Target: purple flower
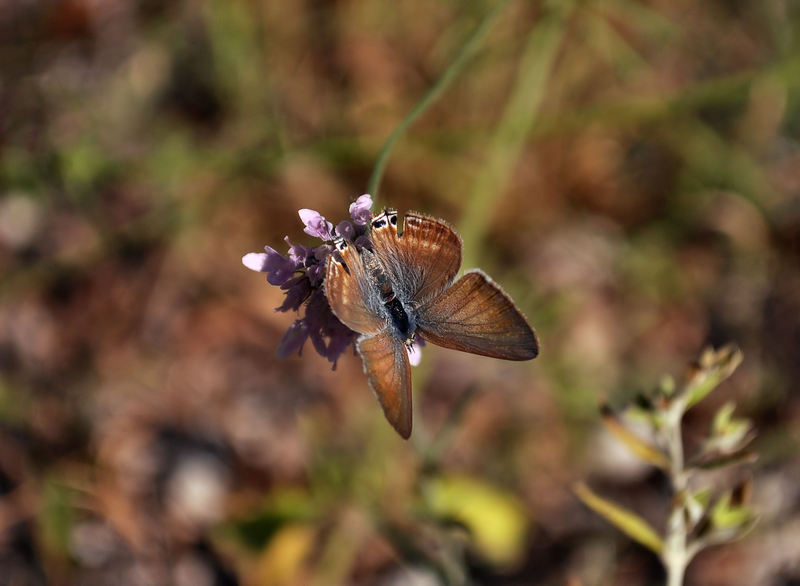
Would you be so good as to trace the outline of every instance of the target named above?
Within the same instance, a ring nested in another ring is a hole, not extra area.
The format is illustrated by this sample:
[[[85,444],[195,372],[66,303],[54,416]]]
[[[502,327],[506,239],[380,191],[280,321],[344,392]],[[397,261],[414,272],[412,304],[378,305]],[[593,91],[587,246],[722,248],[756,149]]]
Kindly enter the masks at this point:
[[[354,344],[358,334],[343,324],[334,316],[336,323],[331,325],[328,330],[329,343],[326,350],[328,360],[332,362],[332,369],[335,370],[337,362],[339,356],[346,351],[348,347],[352,347],[355,353],[355,348]]]
[[[359,251],[365,248],[372,251],[372,242],[367,234],[362,234],[354,239],[353,241]]]
[[[292,260],[282,255],[270,247],[265,245],[266,253],[249,253],[243,256],[242,263],[248,268],[255,271],[267,273],[267,280],[270,284],[279,286],[284,284],[294,273],[300,267]]]
[[[355,234],[355,229],[350,222],[345,220],[339,223],[336,227],[336,234],[349,241],[352,241]]]
[[[322,244],[313,249],[311,253],[315,261],[324,265],[330,253],[333,252],[334,248],[332,245],[326,244]]]
[[[304,275],[300,275],[289,280],[280,286],[282,290],[286,291],[286,296],[282,305],[275,309],[278,311],[284,311],[292,310],[297,311],[300,307],[309,297],[313,291],[312,286],[308,278]]]
[[[364,250],[365,248],[368,250],[372,250],[372,242],[367,234],[363,234],[360,236],[356,236],[353,240],[353,244],[355,244],[358,250]]]
[[[294,322],[289,328],[279,344],[277,352],[278,357],[285,358],[289,356],[295,352],[302,353],[302,349],[308,336],[308,325],[305,319],[301,319]]]
[[[287,236],[283,239],[289,246],[289,258],[299,266],[304,266],[306,259],[314,254],[314,249],[301,245],[293,245]]]
[[[312,236],[317,237],[325,241],[332,240],[332,235],[333,225],[325,220],[324,216],[313,210],[303,208],[298,211],[299,216],[305,225],[304,232]]]
[[[370,194],[363,194],[353,203],[349,206],[349,212],[356,225],[363,226],[368,223],[372,216],[370,209],[371,209],[373,202]]]
[[[306,307],[306,318],[309,328],[309,336],[317,352],[332,362],[334,369],[339,356],[354,342],[358,334],[341,323],[333,313],[322,290],[318,289],[311,297]]]
[[[312,287],[321,287],[325,274],[325,263],[319,263],[309,267],[306,272],[307,279]]]
[[[242,258],[243,264],[252,270],[266,273],[269,284],[280,286],[285,293],[284,301],[275,311],[297,311],[303,314],[292,324],[280,342],[277,353],[282,358],[301,352],[306,341],[310,338],[315,350],[330,361],[334,369],[339,356],[355,343],[358,334],[343,324],[333,313],[323,291],[326,264],[335,247],[328,243],[334,236],[334,226],[317,212],[309,209],[301,209],[298,213],[305,227],[304,231],[308,234],[326,241],[313,248],[291,242],[288,236],[284,239],[288,247],[288,257],[267,246],[266,253],[249,253]],[[367,230],[371,216],[372,197],[365,193],[349,206],[352,222],[346,220],[337,224],[335,233],[354,243],[358,250],[371,249],[371,243]],[[419,354],[415,347],[410,350],[410,357],[416,364]]]

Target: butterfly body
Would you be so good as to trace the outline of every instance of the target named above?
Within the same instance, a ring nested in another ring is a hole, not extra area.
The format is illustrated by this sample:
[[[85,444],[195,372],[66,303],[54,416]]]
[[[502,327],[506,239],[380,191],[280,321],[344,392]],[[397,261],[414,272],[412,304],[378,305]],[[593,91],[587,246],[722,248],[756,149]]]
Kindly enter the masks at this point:
[[[394,333],[407,344],[412,344],[414,336],[415,322],[410,302],[398,296],[389,277],[384,271],[376,255],[367,248],[358,253],[368,276],[362,283],[363,301],[368,308],[376,317],[380,316]],[[340,254],[346,257],[350,254],[347,243],[342,238],[336,238],[335,244]]]
[[[389,421],[402,437],[408,438],[411,431],[411,383],[409,358],[406,350],[418,336],[437,345],[482,355],[511,360],[528,360],[538,355],[538,342],[532,329],[508,296],[482,272],[474,270],[454,281],[461,264],[461,239],[447,223],[411,211],[405,217],[403,233],[397,234],[397,212],[386,210],[371,220],[370,235],[372,249],[365,248],[359,251],[354,244],[338,237],[334,242],[338,255],[330,255],[326,265],[325,292],[334,314],[347,326],[360,334],[357,345],[370,386],[378,398]]]
[[[414,332],[415,328],[414,321],[397,298],[395,298],[385,304],[389,314],[392,326],[401,339],[403,339],[407,345],[413,342],[414,338]]]

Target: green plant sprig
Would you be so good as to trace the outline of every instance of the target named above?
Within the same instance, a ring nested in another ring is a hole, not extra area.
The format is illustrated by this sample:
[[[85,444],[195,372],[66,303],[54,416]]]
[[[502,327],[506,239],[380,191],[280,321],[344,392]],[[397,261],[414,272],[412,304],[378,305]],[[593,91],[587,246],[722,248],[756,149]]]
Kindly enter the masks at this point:
[[[750,421],[733,417],[734,405],[726,402],[715,415],[709,433],[696,454],[689,458],[684,455],[682,424],[684,413],[704,399],[723,381],[730,376],[742,361],[742,353],[731,345],[718,350],[706,349],[692,366],[683,386],[678,389],[672,379],[666,378],[653,396],[640,397],[638,402],[627,409],[624,415],[646,422],[651,439],[645,439],[632,431],[607,406],[601,409],[604,426],[642,460],[662,470],[670,480],[673,494],[664,533],[660,534],[638,514],[593,492],[585,483],[578,483],[573,490],[581,501],[630,537],[658,555],[666,571],[668,586],[680,586],[683,582],[686,568],[697,553],[710,546],[729,542],[744,536],[756,523],[756,515],[748,506],[749,480],[728,488],[703,485],[696,481],[697,474],[704,470],[738,465],[754,461],[755,455],[747,449],[754,436]]]

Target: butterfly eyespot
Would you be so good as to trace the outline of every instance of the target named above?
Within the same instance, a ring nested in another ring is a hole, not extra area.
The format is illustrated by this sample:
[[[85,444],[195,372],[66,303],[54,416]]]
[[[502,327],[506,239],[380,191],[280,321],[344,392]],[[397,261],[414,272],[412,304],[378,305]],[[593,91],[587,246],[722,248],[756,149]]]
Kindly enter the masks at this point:
[[[397,224],[397,214],[392,214],[390,217],[390,221],[392,225],[396,226]]]
[[[377,229],[381,228],[386,224],[385,220],[381,219],[379,219],[372,222],[372,226]]]

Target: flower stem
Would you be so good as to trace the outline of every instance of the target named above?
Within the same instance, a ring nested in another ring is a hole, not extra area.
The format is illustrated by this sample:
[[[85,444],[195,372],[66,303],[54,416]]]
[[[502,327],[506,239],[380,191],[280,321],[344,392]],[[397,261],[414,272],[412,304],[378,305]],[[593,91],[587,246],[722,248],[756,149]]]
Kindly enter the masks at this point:
[[[406,131],[444,91],[457,76],[473,56],[483,41],[495,20],[511,0],[504,0],[496,4],[492,9],[481,21],[463,45],[453,60],[440,77],[405,118],[400,122],[387,139],[378,155],[366,189],[375,199],[389,157],[396,143]]]

